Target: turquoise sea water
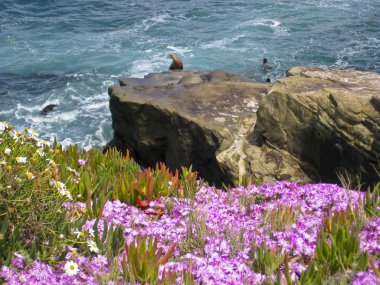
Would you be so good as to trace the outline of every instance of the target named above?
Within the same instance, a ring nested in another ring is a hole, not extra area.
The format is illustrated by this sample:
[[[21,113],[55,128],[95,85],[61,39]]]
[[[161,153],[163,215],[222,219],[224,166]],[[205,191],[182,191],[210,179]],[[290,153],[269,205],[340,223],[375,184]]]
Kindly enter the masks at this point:
[[[186,69],[203,70],[222,69],[262,79],[269,75],[273,80],[284,75],[286,69],[298,65],[307,65],[365,70],[380,73],[380,0],[294,0],[290,1],[270,0],[244,1],[218,0],[171,1],[155,0],[142,1],[112,0],[0,0],[0,121],[10,121],[19,131],[28,126],[39,132],[41,137],[50,140],[55,137],[64,145],[76,143],[85,148],[100,147],[112,138],[113,133],[108,105],[107,87],[117,82],[118,78],[134,76],[141,77],[150,72],[166,71],[171,62],[166,55],[174,51],[183,58]],[[261,74],[259,67],[264,57],[268,57],[272,67],[270,74]],[[48,104],[57,104],[55,111],[45,116],[39,115],[39,111]]]

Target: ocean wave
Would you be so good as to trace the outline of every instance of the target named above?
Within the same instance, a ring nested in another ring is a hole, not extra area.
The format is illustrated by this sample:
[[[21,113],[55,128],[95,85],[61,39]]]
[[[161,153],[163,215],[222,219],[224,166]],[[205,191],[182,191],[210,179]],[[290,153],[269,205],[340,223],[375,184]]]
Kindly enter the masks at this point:
[[[22,114],[27,114],[27,115],[32,113],[33,114],[40,112],[44,107],[50,104],[60,105],[59,104],[59,99],[54,99],[56,100],[47,100],[40,104],[36,104],[32,106],[24,105],[20,103],[17,103],[16,110],[15,109],[16,115],[21,114],[20,112],[24,113]],[[16,118],[21,118],[21,116]]]
[[[175,46],[168,45],[167,48],[168,49],[170,50],[170,54],[171,53],[173,52],[178,54],[179,55],[183,56],[187,53],[190,53],[192,50],[191,49],[187,47]]]
[[[277,27],[281,25],[281,23],[279,20],[264,18],[261,18],[257,19],[246,21],[242,23],[235,27],[234,28],[234,29],[238,29],[251,27],[258,26],[266,26],[272,28],[273,28]]]
[[[169,14],[165,13],[164,14],[154,15],[154,16],[147,19],[144,19],[142,22],[142,27],[144,31],[147,31],[154,26],[158,24],[167,22],[170,17],[171,19],[171,16]]]
[[[167,70],[170,64],[170,61],[167,57],[167,53],[164,53],[161,52],[154,54],[147,59],[142,59],[136,60],[133,62],[131,67],[129,71],[132,77],[141,77],[141,78],[145,76],[145,75],[149,73]]]
[[[252,27],[256,27],[260,26],[267,27],[273,30],[276,36],[281,36],[288,35],[289,30],[288,29],[288,28],[281,25],[281,21],[280,21],[276,19],[262,18],[246,21],[240,24],[233,28],[234,30],[237,29],[246,29]]]
[[[58,6],[46,1],[35,1],[29,5],[16,4],[11,0],[2,0],[0,5],[6,9],[0,9],[0,58],[4,59],[0,67],[0,120],[7,120],[20,130],[31,125],[48,138],[56,136],[66,144],[75,143],[86,148],[99,145],[112,138],[111,116],[108,106],[109,100],[107,89],[109,85],[118,84],[118,79],[125,77],[142,77],[151,72],[167,71],[171,61],[167,56],[171,52],[177,53],[183,58],[186,69],[221,69],[255,76],[260,79],[269,76],[273,79],[284,76],[286,69],[298,65],[312,65],[345,68],[354,68],[380,72],[380,39],[377,27],[379,22],[376,12],[380,7],[378,1],[338,0],[250,1],[221,1],[214,5],[207,1],[153,1],[95,1],[83,0],[79,3],[60,1]],[[272,68],[269,74],[261,74],[260,66],[263,57],[268,57]],[[39,112],[48,104],[60,105],[51,113],[40,117]],[[17,7],[22,13],[14,12],[12,7]],[[43,11],[35,9],[43,5]]]
[[[375,69],[379,67],[379,63],[378,59],[380,58],[380,40],[376,38],[370,37],[365,40],[357,41],[359,40],[351,41],[348,47],[343,47],[339,52],[338,50],[336,57],[337,57],[336,61],[333,66],[340,68],[344,68],[353,67],[351,62],[360,61],[365,61],[367,69]]]
[[[221,48],[225,48],[228,45],[238,40],[243,37],[245,37],[245,34],[243,34],[230,38],[229,37],[207,43],[202,44],[201,47],[203,49]]]
[[[90,104],[86,106],[85,107],[87,111],[89,111],[101,109],[108,108],[109,103],[108,102],[108,101],[104,102],[101,102]]]

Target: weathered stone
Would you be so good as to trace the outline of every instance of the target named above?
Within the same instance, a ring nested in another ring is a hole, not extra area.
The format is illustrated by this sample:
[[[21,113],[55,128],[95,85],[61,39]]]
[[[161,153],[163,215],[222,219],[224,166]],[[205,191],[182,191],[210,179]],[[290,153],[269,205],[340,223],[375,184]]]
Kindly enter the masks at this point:
[[[224,73],[226,77],[224,82],[210,83],[209,78],[215,78],[206,73],[192,72],[166,72],[164,73],[148,75],[143,79],[127,79],[121,81],[124,86],[113,86],[109,87],[110,103],[114,132],[114,138],[110,145],[124,151],[128,149],[136,160],[144,166],[154,166],[158,161],[162,161],[172,169],[191,165],[210,183],[231,185],[241,176],[244,169],[240,166],[244,157],[242,145],[243,138],[252,131],[256,118],[256,111],[260,101],[271,85],[260,83],[229,81],[237,79],[230,74]],[[198,78],[203,78],[201,84]]]
[[[363,182],[372,183],[380,180],[378,172],[380,153],[380,115],[379,111],[380,79],[379,74],[349,70],[328,70],[317,68],[296,67],[286,72],[289,77],[278,80],[261,103],[257,114],[258,118],[253,136],[261,149],[267,148],[274,152],[280,150],[285,153],[282,157],[292,157],[295,161],[294,166],[298,167],[303,174],[313,181],[338,182],[337,172],[347,172],[353,176],[360,175]]]
[[[345,171],[354,176],[361,175],[362,181],[369,184],[379,180],[380,140],[380,74],[359,71],[296,67],[287,72],[288,77],[280,79],[273,85],[265,83],[253,83],[250,78],[218,70],[210,72],[178,71],[150,74],[142,79],[129,78],[120,81],[122,87],[110,86],[109,91],[114,133],[114,139],[109,143],[123,151],[128,149],[136,160],[144,166],[154,166],[156,162],[163,161],[172,169],[191,165],[210,183],[231,185],[238,182],[244,173],[267,181],[276,180],[287,180],[301,182],[338,182],[337,173]]]

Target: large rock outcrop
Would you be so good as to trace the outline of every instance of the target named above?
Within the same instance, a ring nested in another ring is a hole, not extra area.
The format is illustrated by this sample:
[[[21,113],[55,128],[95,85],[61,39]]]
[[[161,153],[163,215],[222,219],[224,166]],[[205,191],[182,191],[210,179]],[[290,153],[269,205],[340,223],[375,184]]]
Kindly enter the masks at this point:
[[[108,146],[115,146],[124,152],[127,148],[133,157],[144,166],[154,166],[158,161],[162,161],[172,169],[192,165],[206,180],[219,186],[223,184],[229,185],[234,184],[244,169],[244,155],[242,151],[242,141],[253,129],[256,119],[256,111],[260,101],[269,90],[270,84],[258,83],[249,78],[221,71],[205,72],[179,71],[174,71],[150,74],[144,78],[132,78],[121,80],[120,86],[110,86],[109,91],[114,137]]]
[[[313,181],[338,182],[337,173],[345,173],[353,176],[360,175],[362,182],[373,182],[380,181],[379,173],[380,155],[380,74],[349,70],[328,70],[317,68],[296,67],[287,72],[288,77],[278,80],[268,94],[262,101],[257,114],[258,118],[254,132],[251,137],[255,145],[259,146],[261,150],[266,148],[279,153],[285,151],[286,155],[295,158],[303,172]],[[281,154],[276,156],[280,160]]]
[[[245,173],[266,180],[288,180],[302,182],[337,182],[337,173],[345,171],[353,175],[361,174],[363,181],[372,182],[379,180],[378,173],[380,150],[380,75],[366,72],[297,67],[288,71],[288,77],[278,80],[275,84],[259,83],[243,76],[219,71],[208,72],[176,71],[150,74],[143,78],[129,78],[120,80],[120,86],[111,86],[109,90],[114,136],[108,146],[115,146],[122,151],[128,149],[134,158],[144,166],[154,166],[156,162],[163,161],[172,169],[192,165],[206,180],[219,186],[236,184]]]

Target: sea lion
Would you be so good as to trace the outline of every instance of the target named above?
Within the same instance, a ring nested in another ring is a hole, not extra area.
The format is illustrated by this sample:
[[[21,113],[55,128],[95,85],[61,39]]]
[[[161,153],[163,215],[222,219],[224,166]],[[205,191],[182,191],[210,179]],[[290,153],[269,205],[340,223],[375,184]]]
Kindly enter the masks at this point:
[[[267,58],[263,58],[262,70],[263,69],[266,73],[270,68],[271,70],[271,66],[270,66]]]
[[[170,66],[169,65],[169,70],[178,70],[176,69],[182,70],[183,68],[183,64],[181,60],[175,53],[172,53],[168,55],[168,58],[171,58],[173,60]]]
[[[46,106],[45,106],[40,113],[40,115],[47,115],[47,113],[52,112],[56,106],[59,106],[54,104],[50,104]]]

